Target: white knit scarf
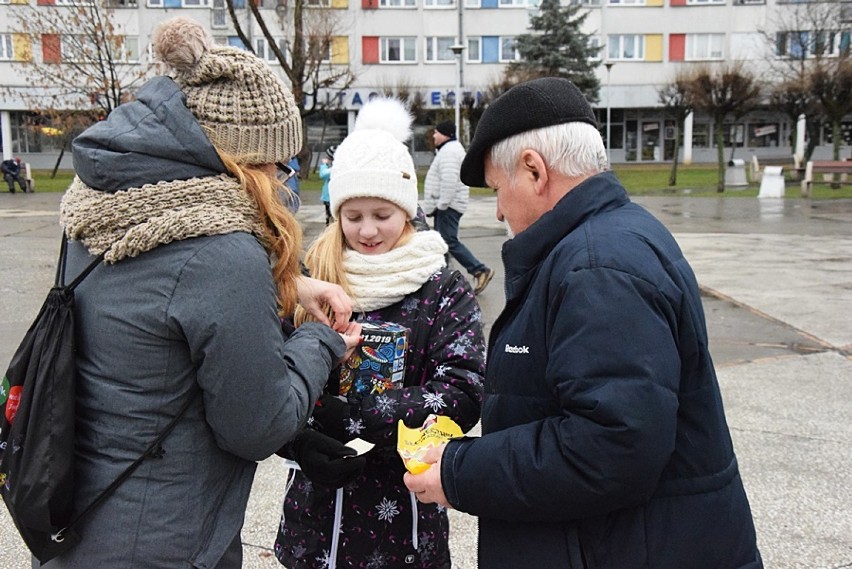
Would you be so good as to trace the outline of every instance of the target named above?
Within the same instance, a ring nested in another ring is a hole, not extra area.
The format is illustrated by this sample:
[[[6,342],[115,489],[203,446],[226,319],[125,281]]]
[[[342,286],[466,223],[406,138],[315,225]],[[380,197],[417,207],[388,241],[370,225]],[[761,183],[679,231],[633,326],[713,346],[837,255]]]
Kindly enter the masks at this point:
[[[151,250],[159,245],[194,237],[243,231],[262,236],[262,227],[255,202],[240,186],[238,181],[226,174],[222,175],[159,183],[112,193],[92,189],[76,177],[62,199],[60,210],[60,221],[70,239],[81,240],[92,255],[106,251],[105,260],[112,263]]]
[[[344,252],[343,267],[349,282],[357,309],[366,312],[383,308],[400,301],[407,295],[418,290],[428,279],[445,265],[445,255],[448,249],[446,244],[438,232],[432,230],[416,232],[406,244],[382,254],[367,255],[348,249]]]

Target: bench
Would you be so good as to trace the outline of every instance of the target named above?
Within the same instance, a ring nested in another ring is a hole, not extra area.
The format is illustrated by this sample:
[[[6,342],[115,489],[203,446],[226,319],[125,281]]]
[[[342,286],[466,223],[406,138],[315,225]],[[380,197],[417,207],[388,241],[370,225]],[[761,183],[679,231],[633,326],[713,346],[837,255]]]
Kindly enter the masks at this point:
[[[757,183],[761,181],[765,166],[780,166],[785,169],[795,171],[799,168],[798,157],[794,155],[788,156],[769,156],[759,157],[756,155],[752,155],[749,174],[751,183]]]
[[[852,173],[852,161],[846,160],[835,161],[819,160],[815,161],[811,160],[806,165],[801,184],[802,197],[810,197],[812,192],[813,179],[815,174],[848,174]]]

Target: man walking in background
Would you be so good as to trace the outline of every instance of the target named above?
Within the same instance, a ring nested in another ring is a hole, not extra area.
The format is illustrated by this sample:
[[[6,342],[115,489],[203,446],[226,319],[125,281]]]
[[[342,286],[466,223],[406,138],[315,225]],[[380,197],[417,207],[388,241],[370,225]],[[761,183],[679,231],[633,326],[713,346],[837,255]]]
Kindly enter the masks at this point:
[[[459,175],[461,164],[465,157],[465,149],[455,136],[456,128],[452,121],[443,121],[436,126],[432,135],[436,153],[425,178],[423,208],[427,216],[434,216],[434,226],[448,245],[449,252],[474,278],[474,287],[475,295],[481,293],[494,276],[494,271],[478,260],[458,238],[459,222],[467,208],[469,197],[469,187],[462,182]]]

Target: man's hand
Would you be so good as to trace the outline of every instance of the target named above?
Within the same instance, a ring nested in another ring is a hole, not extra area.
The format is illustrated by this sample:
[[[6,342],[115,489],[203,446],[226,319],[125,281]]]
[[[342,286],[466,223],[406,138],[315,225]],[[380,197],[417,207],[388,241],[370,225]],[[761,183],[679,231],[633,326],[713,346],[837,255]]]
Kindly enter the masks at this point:
[[[421,474],[416,475],[406,472],[404,475],[404,482],[408,489],[413,492],[419,501],[423,503],[435,503],[447,508],[452,508],[445,496],[441,482],[441,460],[446,444],[435,447],[426,452],[423,462],[433,465],[428,470]]]
[[[353,309],[352,301],[339,285],[334,284],[305,276],[300,276],[297,281],[297,292],[299,302],[309,314],[316,318],[320,322],[330,326],[335,330],[346,335]],[[333,314],[333,322],[329,320],[324,311],[326,306],[330,308]]]

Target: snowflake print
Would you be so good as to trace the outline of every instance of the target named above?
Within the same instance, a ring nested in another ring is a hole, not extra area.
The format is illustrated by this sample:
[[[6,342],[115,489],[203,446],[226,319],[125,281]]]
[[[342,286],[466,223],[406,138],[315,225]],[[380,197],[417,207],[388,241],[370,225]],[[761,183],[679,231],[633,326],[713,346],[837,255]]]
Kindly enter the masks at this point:
[[[435,377],[445,377],[447,372],[449,369],[449,367],[443,364],[441,364],[436,368],[435,373],[434,372]]]
[[[398,403],[396,400],[386,395],[381,395],[376,398],[376,402],[375,407],[383,416],[393,416]]]
[[[470,338],[466,336],[458,338],[455,342],[451,343],[448,347],[450,354],[454,356],[462,356],[469,351],[471,351],[472,346]]]
[[[318,569],[327,569],[330,565],[331,559],[330,555],[330,551],[324,549],[322,556],[314,559],[320,564]]]
[[[386,566],[387,562],[388,562],[387,555],[379,550],[376,550],[368,557],[366,567],[368,569],[380,569]]]
[[[441,394],[426,393],[424,396],[424,406],[431,408],[435,412],[439,411],[441,408],[445,408],[446,404],[443,400]]]
[[[452,298],[448,297],[442,297],[440,301],[438,311],[442,311],[452,304]]]
[[[400,309],[404,312],[411,312],[415,311],[418,307],[421,300],[412,296],[408,296],[403,302]]]
[[[362,432],[364,428],[364,422],[360,419],[351,419],[347,419],[345,427],[346,431],[351,435],[358,435]]]
[[[375,507],[378,512],[378,518],[383,521],[392,522],[394,517],[395,516],[400,513],[395,500],[391,501],[386,498],[383,498],[381,503]]]
[[[295,546],[294,546],[292,550],[292,553],[295,558],[298,559],[302,558],[305,554],[306,553],[306,549],[303,545],[299,544]]]
[[[477,373],[472,371],[468,371],[466,375],[468,382],[474,385],[478,386],[483,384],[483,379],[481,375]]]

